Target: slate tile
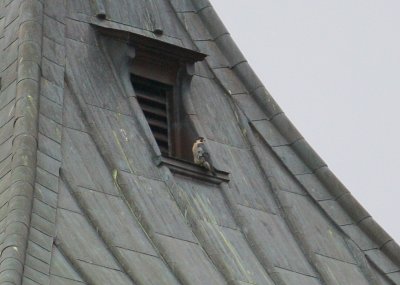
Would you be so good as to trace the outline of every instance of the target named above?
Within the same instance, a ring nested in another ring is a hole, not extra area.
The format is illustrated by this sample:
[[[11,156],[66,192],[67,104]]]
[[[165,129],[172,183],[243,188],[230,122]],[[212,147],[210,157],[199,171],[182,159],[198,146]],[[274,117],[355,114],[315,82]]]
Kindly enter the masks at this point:
[[[144,2],[130,1],[115,2],[106,0],[106,3],[108,18],[114,22],[121,23],[129,27],[135,27],[141,30],[153,31],[156,28],[162,28],[164,31],[164,36],[158,37],[164,39],[167,37],[178,39],[182,39],[186,37],[185,32],[175,13],[171,8],[170,3],[163,1],[148,1]]]
[[[199,0],[194,3],[195,8],[196,7],[199,14],[207,25],[209,31],[212,35],[215,38],[228,33],[227,29],[225,27],[216,13],[216,12],[212,6],[211,6],[209,1],[205,1]]]
[[[41,114],[39,114],[39,132],[53,141],[57,142],[57,143],[61,144],[62,130],[62,126],[54,121],[45,116]]]
[[[326,256],[350,263],[356,263],[347,245],[341,232],[337,230],[335,225],[332,224],[310,198],[287,192],[279,192],[279,197],[281,204],[284,209],[289,221],[297,232],[301,235],[302,239],[313,252]]]
[[[62,124],[62,107],[53,101],[44,96],[40,96],[40,113],[59,124]]]
[[[56,209],[41,201],[37,199],[34,199],[32,212],[37,214],[41,217],[51,222],[55,223],[56,215]],[[50,251],[51,249],[52,248],[48,249]],[[39,243],[38,243],[39,245],[41,244]],[[48,247],[43,247],[46,248]]]
[[[27,42],[20,43],[18,48],[17,49],[19,56],[20,59],[33,61],[34,62],[39,65],[40,65],[41,61],[41,48],[39,43],[31,41],[25,41]]]
[[[116,249],[123,258],[129,269],[131,273],[135,278],[139,284],[158,285],[176,285],[181,284],[174,276],[170,270],[166,265],[160,258],[136,252],[122,249]]]
[[[370,215],[361,204],[359,204],[357,200],[353,197],[349,191],[348,193],[337,198],[337,202],[341,205],[342,208],[346,210],[355,222],[360,224],[363,228],[365,226],[371,230],[375,228],[374,225],[377,225]],[[380,227],[375,233],[380,236],[377,240],[385,242],[391,239],[387,233],[382,231]]]
[[[75,95],[80,95],[83,101],[89,104],[100,108],[109,110],[127,115],[131,115],[131,111],[124,95],[124,90],[121,90],[121,86],[116,79],[103,52],[97,47],[90,46],[77,42],[67,41],[67,51],[68,65],[66,70],[69,84]],[[82,54],[88,55],[82,58]],[[104,72],[97,72],[101,70]],[[85,84],[80,83],[85,82]]]
[[[55,247],[52,254],[50,271],[51,275],[55,275],[59,277],[67,279],[71,282],[75,281],[78,282],[82,282],[83,284],[83,281],[79,275],[73,267],[58,249],[59,248]]]
[[[44,57],[42,59],[42,73],[43,77],[59,86],[63,87],[64,85],[64,66],[61,66],[51,61]]]
[[[2,71],[4,70],[14,62],[17,60],[18,56],[18,48],[19,42],[20,41],[16,40],[8,46],[3,52],[2,55],[2,59],[3,59],[0,64],[0,70]]]
[[[220,272],[218,272],[212,262],[205,254],[201,247],[195,244],[165,236],[157,235],[160,251],[161,249],[163,255],[170,267],[172,267],[178,279],[185,284],[198,285],[210,284],[217,285],[227,284]]]
[[[0,178],[3,178],[7,173],[11,171],[11,166],[12,158],[13,157],[9,156],[8,157],[4,159],[4,160],[0,162]]]
[[[218,79],[219,79],[221,83],[230,95],[240,94],[244,94],[247,93],[247,90],[241,81],[230,68],[219,68],[217,69],[213,69],[213,71]]]
[[[55,176],[57,176],[59,175],[59,171],[61,164],[61,162],[45,154],[39,150],[37,153],[37,165],[43,169],[44,170]]]
[[[79,282],[81,281],[70,280],[70,279],[57,276],[53,275],[50,275],[50,285],[82,285],[87,283]]]
[[[281,160],[288,168],[294,175],[311,174],[312,172],[297,155],[290,146],[278,146],[272,148],[273,150]]]
[[[246,62],[246,60],[239,48],[237,48],[236,44],[229,33],[225,33],[215,39],[216,44],[221,47],[226,57],[230,62],[231,65],[234,66],[242,62]]]
[[[7,203],[10,195],[9,191],[5,192],[7,193],[2,193],[0,197],[1,197],[2,201],[0,208],[0,221],[4,219],[8,214],[9,208]],[[3,199],[6,198],[7,198],[7,200]]]
[[[264,86],[256,88],[252,91],[250,91],[250,95],[254,97],[259,103],[261,107],[266,113],[269,117],[270,118],[279,114],[283,112],[282,110],[271,95]],[[248,89],[252,87],[250,85],[246,83],[246,81],[243,81]],[[243,77],[245,75],[238,74],[238,77],[242,78],[244,80]]]
[[[9,86],[5,87],[3,80],[2,78],[2,89],[0,95],[0,109],[2,109],[6,106],[13,100],[15,99],[16,93],[16,81],[15,81],[11,84]]]
[[[25,82],[21,80],[28,79],[30,79],[36,82],[40,81],[39,80],[40,72],[40,67],[36,62],[25,60],[19,62],[17,72],[18,84],[22,84]]]
[[[19,24],[18,20],[14,19],[9,25],[5,26],[4,31],[4,38],[2,39],[3,43],[2,43],[4,48],[8,47],[8,46],[18,38],[18,34]],[[18,1],[13,1],[16,2]]]
[[[195,12],[197,11],[193,5],[191,0],[171,0],[171,3],[176,11],[179,13],[186,12]]]
[[[41,24],[41,20],[37,19],[36,21],[28,21],[22,22],[18,30],[18,37],[20,42],[27,42],[32,41],[39,44],[41,43],[43,34],[43,27]],[[38,15],[41,14],[40,11]],[[28,15],[28,13],[25,14]]]
[[[365,251],[364,252],[368,258],[374,262],[383,272],[388,273],[393,272],[400,271],[400,267],[395,264],[378,249],[374,249]]]
[[[73,187],[81,186],[86,188],[108,193],[114,195],[120,195],[114,183],[112,173],[113,169],[109,169],[102,156],[98,151],[93,139],[88,134],[78,131],[70,129],[64,129],[64,138],[62,146],[63,160],[63,169],[68,176]],[[104,173],[100,177],[98,173]]]
[[[329,191],[321,182],[315,174],[305,174],[303,175],[297,175],[296,177],[297,179],[304,187],[313,198],[318,201],[330,199],[334,199],[330,192]]]
[[[19,16],[19,20],[23,23],[29,21],[33,21],[38,22],[42,19],[43,11],[43,4],[39,2],[21,1],[21,4],[19,8],[20,10]]]
[[[48,251],[37,244],[29,240],[28,243],[27,249],[27,253],[39,260],[48,265],[50,264],[51,257],[51,253],[52,252]]]
[[[207,78],[212,79],[215,77],[213,73],[209,67],[208,66],[206,62],[202,61],[200,62],[195,63],[195,69],[194,74],[200,77],[204,77]]]
[[[75,259],[84,261],[84,264],[91,263],[106,267],[115,270],[120,270],[120,268],[109,251],[108,251],[106,246],[100,238],[95,229],[93,229],[88,220],[83,216],[77,213],[72,212],[59,208],[57,218],[57,237],[60,242],[63,251],[68,252],[68,255]]]
[[[331,200],[328,200],[319,202],[321,206],[328,214],[339,226],[353,223],[353,221],[351,218],[341,206],[338,202]]]
[[[266,175],[271,186],[274,191],[285,191],[300,194],[298,195],[308,196],[307,192],[297,180],[293,176],[272,151],[269,147],[267,147],[257,136],[256,138],[257,145],[254,148],[257,154],[260,159],[260,163]]]
[[[268,267],[268,265],[276,267],[282,268],[311,276],[316,276],[316,274],[310,265],[306,257],[302,251],[296,240],[297,237],[293,234],[283,218],[279,216],[241,206],[239,206],[239,213],[244,233],[248,237],[250,244],[252,244],[254,252],[257,253],[264,266]]]
[[[68,85],[65,86],[65,87],[63,111],[63,125],[66,127],[70,128],[84,132],[88,132],[88,131],[85,124],[87,123],[84,117],[84,113],[83,112],[79,107],[76,101],[75,95],[71,93],[71,91]]]
[[[195,43],[197,47],[202,53],[207,54],[206,61],[210,67],[211,68],[213,69],[218,68],[230,68],[230,64],[221,51],[214,41],[202,40],[200,41],[195,41]]]
[[[60,166],[60,162],[62,161],[61,147],[59,143],[55,141],[40,133],[39,132],[38,139],[38,146],[40,154],[40,167],[46,170],[54,175],[58,176],[59,171],[58,170]]]
[[[262,210],[273,213],[276,213],[277,209],[270,185],[267,180],[264,174],[256,163],[253,156],[252,152],[249,150],[232,147],[208,141],[208,145],[210,150],[211,155],[214,159],[215,163],[217,169],[221,169],[230,172],[230,179],[229,190],[224,193],[231,199],[231,203],[237,203],[249,207]],[[242,166],[246,164],[246,168]]]
[[[10,172],[4,176],[0,180],[0,195],[6,191],[7,191],[7,190],[11,184],[11,172]]]
[[[26,265],[24,267],[24,276],[38,283],[39,284],[47,284],[48,282],[48,276],[45,274]]]
[[[45,36],[50,39],[61,45],[65,44],[64,43],[65,25],[51,17],[44,15],[43,26],[43,31]]]
[[[65,209],[74,212],[78,213],[83,214],[79,206],[71,194],[63,180],[61,180],[60,183],[60,188],[58,196],[58,208]]]
[[[326,167],[327,165],[322,159],[311,147],[305,139],[300,139],[298,140],[292,144],[292,148],[310,169],[314,171],[323,167]]]
[[[277,128],[268,120],[262,120],[258,121],[255,121],[251,122],[251,124],[257,132],[268,145],[273,147],[274,146],[287,145],[288,143],[286,139],[282,136]]]
[[[30,230],[29,239],[33,242],[40,246],[49,251],[51,251],[53,242],[53,238],[45,234],[34,228],[30,228]]]
[[[361,285],[370,284],[366,278],[362,273],[360,269],[355,265],[325,257],[323,256],[317,255],[318,262],[320,266],[320,271],[323,278],[327,284],[344,284]]]
[[[238,147],[243,148],[247,147],[247,143],[244,139],[243,132],[238,124],[238,120],[237,115],[232,108],[231,103],[232,103],[231,98],[224,94],[215,81],[206,78],[202,78],[195,76],[192,81],[190,98],[192,103],[195,107],[195,111],[198,116],[200,123],[207,138],[217,141],[221,143]],[[214,122],[225,122],[222,124],[217,124]]]
[[[88,113],[94,125],[96,142],[105,154],[104,154],[117,168],[127,172],[133,172],[145,176],[149,176],[157,178],[161,177],[160,169],[155,164],[153,160],[154,152],[149,145],[148,138],[144,137],[141,128],[138,124],[137,120],[129,116],[124,115],[95,107],[90,107]]]
[[[66,1],[66,6],[68,14],[68,16],[72,17],[76,16],[77,13],[82,14],[91,15],[91,11],[90,2],[86,1],[76,0],[68,0],[70,1]]]
[[[278,275],[278,278],[286,285],[296,285],[300,284],[305,285],[322,285],[321,281],[316,278],[317,277],[308,276],[295,272],[281,268],[274,268],[275,275]]]
[[[349,194],[348,190],[328,167],[323,167],[315,171],[315,175],[329,190],[330,195],[335,198],[342,197]],[[364,215],[366,210],[362,210],[362,215]],[[353,199],[349,199],[349,202],[354,202]]]
[[[41,168],[37,168],[36,175],[36,182],[41,185],[57,193],[58,191],[58,177]]]
[[[34,257],[29,254],[26,255],[25,266],[27,266],[46,275],[48,275],[49,271],[49,264],[47,264],[40,260]]]
[[[0,37],[1,39],[4,35],[3,36],[4,30],[5,20],[4,16],[4,12],[2,14],[1,12],[0,19]],[[1,11],[5,11],[4,10],[3,7],[0,7]]]
[[[0,161],[2,161],[11,154],[12,150],[12,138],[10,138],[4,142],[3,141],[0,145]],[[1,133],[1,129],[0,131]]]
[[[135,211],[140,220],[147,230],[149,230],[153,233],[158,233],[192,242],[197,242],[197,241],[180,210],[175,202],[168,194],[168,188],[164,182],[123,173],[119,182],[126,195],[128,202]]]
[[[175,199],[184,213],[188,213],[188,216],[191,217],[192,222],[199,220],[207,221],[207,222],[232,228],[238,228],[232,216],[231,210],[227,204],[218,186],[213,185],[199,181],[194,181],[193,179],[179,175],[174,175],[174,180],[178,183],[171,185],[169,187]]]
[[[354,241],[361,250],[368,250],[372,249],[377,248],[377,245],[356,225],[352,224],[350,225],[345,225],[341,227],[344,232]]]
[[[394,284],[400,284],[400,272],[395,272],[391,273],[388,273],[387,275],[390,279],[391,280],[394,282],[396,283]]]
[[[233,96],[234,101],[238,107],[242,110],[247,118],[252,121],[255,120],[263,120],[268,119],[267,115],[262,110],[257,103],[250,95],[246,94],[239,94]]]
[[[21,1],[12,1],[8,7],[7,8],[7,12],[5,18],[5,25],[6,27],[18,17],[19,7],[21,3]]]
[[[48,236],[53,237],[55,234],[55,229],[54,224],[41,217],[34,213],[33,212],[31,219],[31,226],[36,229],[40,231]]]
[[[182,13],[178,14],[179,17],[188,33],[189,33],[192,39],[192,40],[196,41],[201,40],[211,40],[213,39],[211,35],[209,33],[206,27],[205,27],[198,14],[194,12],[185,12],[187,13]]]
[[[101,285],[117,284],[120,285],[128,284],[132,284],[132,282],[126,274],[120,270],[116,270],[99,266],[95,264],[91,264],[86,262],[78,261],[79,265],[81,269],[86,275],[91,277],[92,284]]]
[[[65,6],[66,4],[64,0],[53,0],[44,3],[44,13],[52,18],[56,19],[60,22],[64,22],[65,20],[66,12],[66,8]]]
[[[40,284],[32,280],[25,276],[23,276],[22,279],[22,284],[27,285],[37,285]],[[11,285],[13,283],[8,284],[10,283],[4,283],[7,285]]]
[[[66,38],[92,45],[97,45],[97,42],[95,34],[93,29],[88,23],[82,22],[72,19],[66,19]]]
[[[82,202],[91,221],[112,246],[137,251],[151,255],[157,255],[152,246],[147,235],[136,220],[130,209],[126,205],[122,198],[104,194],[99,192],[88,190],[89,189],[78,188],[76,192],[77,192],[80,201]]]
[[[14,82],[17,78],[17,68],[18,66],[17,61],[15,61],[2,72],[2,88],[6,88]],[[15,96],[15,92],[13,95]]]
[[[235,73],[242,81],[245,85],[247,89],[251,94],[251,95],[255,95],[257,94],[252,94],[253,93],[258,89],[262,88],[263,86],[262,82],[261,81],[254,72],[247,61],[242,61],[244,62],[239,63],[232,67],[232,68]]]
[[[43,37],[43,44],[42,42],[43,48],[42,46],[43,52],[43,56],[50,60],[51,61],[61,66],[65,65],[65,48],[64,46],[59,44],[54,41],[47,38],[48,37]]]
[[[203,247],[213,262],[225,276],[229,280],[238,280],[245,281],[251,284],[275,284],[261,265],[248,244],[244,236],[240,231],[222,227],[202,221],[199,221],[196,226]]]
[[[42,77],[41,80],[41,94],[45,97],[59,105],[63,105],[63,93],[64,91],[62,87],[57,85],[53,82],[51,82],[47,79]]]

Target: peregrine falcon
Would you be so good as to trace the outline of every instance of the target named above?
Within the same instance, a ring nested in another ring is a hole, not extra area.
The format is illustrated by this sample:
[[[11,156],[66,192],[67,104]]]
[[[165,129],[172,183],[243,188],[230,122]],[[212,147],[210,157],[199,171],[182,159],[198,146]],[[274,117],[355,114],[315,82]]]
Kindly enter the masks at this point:
[[[212,173],[215,177],[216,173],[211,160],[210,156],[206,149],[205,144],[205,139],[202,137],[198,137],[194,143],[192,149],[194,159],[194,163],[206,169]]]

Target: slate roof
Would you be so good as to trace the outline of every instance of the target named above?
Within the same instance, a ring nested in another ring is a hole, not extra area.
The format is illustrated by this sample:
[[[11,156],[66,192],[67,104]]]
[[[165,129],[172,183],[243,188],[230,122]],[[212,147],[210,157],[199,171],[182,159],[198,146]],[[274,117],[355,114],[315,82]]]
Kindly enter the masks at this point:
[[[0,0],[0,66],[1,70],[0,117],[0,284],[158,284],[178,285],[223,284],[233,285],[264,284],[344,284],[400,284],[400,248],[393,240],[356,201],[302,137],[280,109],[250,67],[207,0]],[[157,167],[153,158],[159,151],[146,123],[138,111],[136,99],[130,95],[116,68],[114,60],[100,40],[96,26],[154,38],[153,30],[162,29],[165,33],[158,40],[208,54],[205,62],[197,63],[190,94],[185,100],[185,107],[199,134],[208,138],[210,149],[218,168],[231,172],[231,182],[217,185],[173,175],[166,166]]]

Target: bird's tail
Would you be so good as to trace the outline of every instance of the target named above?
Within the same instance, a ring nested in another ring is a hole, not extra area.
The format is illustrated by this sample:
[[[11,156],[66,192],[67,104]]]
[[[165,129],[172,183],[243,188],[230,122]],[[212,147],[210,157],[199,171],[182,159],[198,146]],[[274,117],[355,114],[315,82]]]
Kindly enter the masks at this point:
[[[207,170],[211,172],[213,176],[216,176],[216,172],[215,169],[212,164],[206,161],[203,165]]]
[[[210,168],[211,169],[209,169],[213,176],[216,176],[217,175],[215,169],[211,163],[209,164]]]

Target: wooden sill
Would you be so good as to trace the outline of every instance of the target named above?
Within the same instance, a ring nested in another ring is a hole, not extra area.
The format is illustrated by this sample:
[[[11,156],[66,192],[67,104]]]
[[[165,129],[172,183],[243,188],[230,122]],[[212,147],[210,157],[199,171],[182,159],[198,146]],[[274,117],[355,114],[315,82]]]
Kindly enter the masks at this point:
[[[230,182],[229,173],[227,172],[215,169],[216,174],[215,176],[206,170],[197,165],[193,163],[175,158],[162,156],[155,157],[155,163],[159,166],[164,165],[168,167],[173,173],[181,174],[181,175],[209,182],[216,184],[220,184],[224,182],[226,183]]]

